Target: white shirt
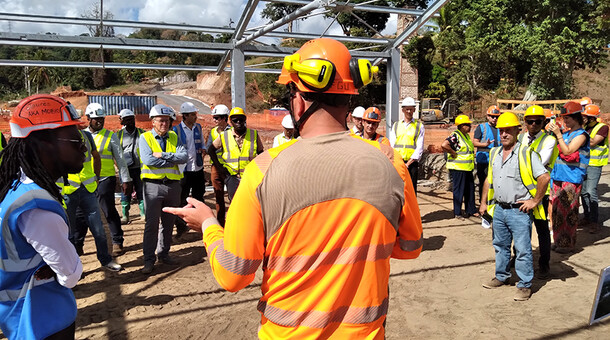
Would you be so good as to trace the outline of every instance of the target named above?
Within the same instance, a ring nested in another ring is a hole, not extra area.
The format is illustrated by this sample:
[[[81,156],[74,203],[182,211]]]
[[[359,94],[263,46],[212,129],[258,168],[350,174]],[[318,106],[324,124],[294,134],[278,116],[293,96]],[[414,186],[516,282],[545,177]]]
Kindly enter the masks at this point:
[[[44,261],[56,274],[58,283],[68,288],[73,288],[81,277],[83,270],[82,264],[78,255],[74,247],[68,238],[69,227],[60,215],[47,210],[39,209],[31,209],[21,214],[17,220],[17,224],[19,229],[29,244],[40,254]],[[34,182],[22,172],[20,181],[24,183],[30,183]]]
[[[353,133],[361,137],[363,136],[363,131],[359,131],[356,126],[353,126],[351,130]]]
[[[195,146],[193,130],[187,126],[184,122],[181,122],[181,126],[185,134],[186,147],[188,158],[187,162],[186,162],[184,171],[198,171],[204,168],[202,166],[197,166],[196,159],[198,151]],[[193,129],[195,126],[193,124]]]
[[[549,164],[552,155],[557,142],[556,138],[552,136],[546,138],[546,139],[540,150],[539,154],[543,165],[546,166]],[[525,132],[524,139],[523,143],[529,143],[529,132]],[[544,130],[540,130],[535,136],[534,140],[538,138],[541,134],[545,133]]]
[[[416,140],[416,147],[413,153],[410,158],[418,161],[421,157],[423,153],[424,146],[424,142],[425,128],[423,122],[420,122],[420,130]],[[394,132],[394,128],[391,128],[388,136],[391,146],[394,147],[397,137]],[[399,122],[399,124],[404,124],[406,128],[413,120],[407,121],[403,120]]]

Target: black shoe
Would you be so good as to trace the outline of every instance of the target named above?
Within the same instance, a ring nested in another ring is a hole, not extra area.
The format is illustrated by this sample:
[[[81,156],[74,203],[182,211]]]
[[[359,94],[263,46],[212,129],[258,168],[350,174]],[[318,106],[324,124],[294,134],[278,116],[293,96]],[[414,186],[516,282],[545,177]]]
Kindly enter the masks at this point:
[[[158,259],[160,263],[168,265],[178,265],[179,263],[178,261],[168,256],[164,257],[159,257]]]
[[[551,277],[549,268],[540,268],[536,273],[536,277],[541,280],[547,280]]]

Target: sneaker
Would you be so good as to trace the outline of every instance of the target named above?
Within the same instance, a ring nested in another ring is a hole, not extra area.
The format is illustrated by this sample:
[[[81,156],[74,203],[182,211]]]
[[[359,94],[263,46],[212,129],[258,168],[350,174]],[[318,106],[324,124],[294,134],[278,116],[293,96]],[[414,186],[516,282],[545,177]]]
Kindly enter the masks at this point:
[[[179,263],[178,261],[168,256],[164,257],[159,257],[158,259],[160,263],[168,265],[178,265]]]
[[[146,263],[142,269],[141,268],[141,273],[147,275],[151,274],[153,270],[154,266],[154,264],[150,263]]]
[[[455,219],[463,221],[464,220],[466,219],[462,216],[460,215],[455,215]]]
[[[123,246],[124,245],[118,244],[113,244],[112,249],[112,256],[115,257],[122,255],[124,253]]]
[[[112,259],[109,263],[103,266],[106,269],[110,271],[117,272],[122,270],[123,268],[122,266],[113,260]]]
[[[485,283],[482,284],[483,287],[489,289],[497,288],[506,285],[508,285],[508,280],[506,281],[501,281],[494,277],[489,281]]]
[[[529,300],[529,299],[531,296],[531,288],[517,287],[517,292],[514,298],[515,301],[524,301]]]

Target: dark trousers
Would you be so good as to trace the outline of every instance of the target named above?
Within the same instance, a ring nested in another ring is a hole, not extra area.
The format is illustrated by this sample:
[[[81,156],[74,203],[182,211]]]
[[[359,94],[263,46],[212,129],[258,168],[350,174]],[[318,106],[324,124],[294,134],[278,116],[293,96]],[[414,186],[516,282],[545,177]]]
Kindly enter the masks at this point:
[[[68,340],[75,339],[75,323],[74,321],[71,325],[64,329],[58,332],[53,334],[46,338],[44,339],[47,340]]]
[[[224,190],[225,180],[225,175],[222,173],[217,171],[216,167],[212,165],[211,170],[211,180],[214,190],[216,205],[216,209],[217,219],[222,227],[224,226],[225,220],[225,209],[226,211],[225,202],[225,194]]]
[[[534,223],[537,232],[539,244],[539,251],[540,255],[539,260],[539,268],[543,270],[551,268],[550,267],[551,239],[548,220],[540,220],[534,219]],[[545,216],[548,216],[549,195],[545,195],[542,201],[543,209],[544,207]]]
[[[417,184],[418,180],[419,166],[418,168],[419,163],[418,161],[414,161],[408,167],[408,171],[411,178],[412,183],[415,194],[417,195]]]
[[[452,181],[453,191],[453,207],[454,215],[458,216],[461,215],[461,210],[462,202],[464,202],[465,208],[465,213],[469,215],[476,213],[475,202],[474,179],[472,171],[449,170]]]
[[[105,217],[109,227],[112,239],[112,243],[115,244],[123,245],[123,232],[120,220],[120,216],[115,206],[115,197],[116,177],[109,177],[99,182],[97,193],[99,205]]]
[[[235,175],[230,175],[225,178],[225,182],[227,189],[228,196],[229,202],[231,202],[239,185],[241,178]]]
[[[201,170],[197,171],[184,171],[183,173],[184,177],[180,181],[181,191],[180,204],[183,206],[187,204],[187,198],[189,197],[189,193],[193,198],[203,202],[203,198],[205,190],[205,181],[204,172],[202,168]],[[180,235],[189,230],[186,224],[179,216],[176,220],[176,231],[178,235]]]
[[[131,195],[134,189],[135,191],[138,202],[143,201],[143,186],[141,178],[141,170],[139,166],[135,168],[129,168],[128,170],[133,182],[133,187],[132,192],[128,192],[126,196],[122,191],[121,194],[121,201],[126,202],[131,202]]]
[[[479,187],[478,190],[480,199],[482,196],[483,185],[487,177],[488,165],[490,164],[486,163],[476,163],[476,175],[478,179],[479,183]]]

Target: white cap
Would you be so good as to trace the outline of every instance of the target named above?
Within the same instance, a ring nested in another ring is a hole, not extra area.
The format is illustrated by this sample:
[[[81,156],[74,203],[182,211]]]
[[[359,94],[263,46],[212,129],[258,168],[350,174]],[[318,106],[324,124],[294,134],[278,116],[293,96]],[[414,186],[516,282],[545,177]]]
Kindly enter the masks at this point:
[[[212,111],[212,116],[227,115],[229,115],[229,110],[227,106],[222,104],[221,104],[214,106],[214,107]]]
[[[361,106],[357,106],[352,112],[352,117],[357,118],[363,118],[364,112],[365,112],[365,108]]]
[[[193,103],[189,102],[185,102],[181,105],[180,110],[180,112],[181,114],[186,113],[198,112],[199,111],[198,109]]]
[[[415,107],[416,105],[416,104],[415,100],[411,97],[405,97],[401,103],[401,105],[402,107],[407,106],[411,106]]]
[[[92,118],[102,118],[106,116],[105,110],[104,109],[101,104],[97,103],[90,103],[86,108],[85,113],[87,117]]]
[[[290,115],[285,115],[281,123],[283,127],[287,129],[293,129],[294,127],[293,121]]]
[[[119,114],[119,116],[121,119],[126,117],[135,116],[134,112],[132,110],[128,109],[122,109]]]
[[[175,119],[176,114],[175,113],[173,109],[167,106],[161,104],[157,104],[151,108],[149,115],[149,118],[151,118],[159,116],[167,116],[173,119]]]

